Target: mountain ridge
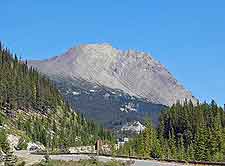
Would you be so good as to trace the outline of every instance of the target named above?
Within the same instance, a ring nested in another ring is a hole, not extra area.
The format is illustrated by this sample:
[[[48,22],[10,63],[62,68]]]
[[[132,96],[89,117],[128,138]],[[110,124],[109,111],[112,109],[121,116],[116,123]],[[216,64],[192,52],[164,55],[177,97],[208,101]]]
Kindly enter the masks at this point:
[[[143,98],[152,103],[170,106],[179,100],[182,101],[185,99],[192,100],[195,104],[196,100],[192,95],[191,92],[187,91],[173,76],[167,69],[150,55],[144,52],[139,52],[131,49],[124,51],[117,49],[106,43],[101,44],[86,44],[71,48],[65,53],[60,56],[56,56],[42,61],[41,60],[35,61],[28,61],[28,65],[35,67],[41,72],[51,77],[57,78],[58,77],[64,79],[82,79],[87,81],[114,89],[120,89],[132,96]]]

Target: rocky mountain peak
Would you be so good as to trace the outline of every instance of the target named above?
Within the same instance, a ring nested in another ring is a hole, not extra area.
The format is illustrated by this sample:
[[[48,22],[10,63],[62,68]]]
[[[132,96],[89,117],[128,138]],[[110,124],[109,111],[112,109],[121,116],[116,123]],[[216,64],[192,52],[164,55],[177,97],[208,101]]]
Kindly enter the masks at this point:
[[[112,45],[111,45],[108,43],[102,43],[98,44],[94,43],[96,44],[85,44],[78,46],[79,48],[83,49],[87,49],[102,50],[112,50],[113,49]]]
[[[150,55],[146,53],[132,50],[123,51],[113,48],[111,45],[103,43],[104,44],[92,44],[82,45],[70,49],[65,54],[50,59],[46,61],[31,61],[28,63],[42,72],[57,79],[58,78],[73,80],[84,80],[91,83],[96,84],[114,89],[119,89],[130,95],[143,98],[153,103],[167,105],[171,105],[179,100],[190,99],[195,102],[196,100],[191,96],[193,95],[177,82],[177,81],[167,70],[167,69]]]

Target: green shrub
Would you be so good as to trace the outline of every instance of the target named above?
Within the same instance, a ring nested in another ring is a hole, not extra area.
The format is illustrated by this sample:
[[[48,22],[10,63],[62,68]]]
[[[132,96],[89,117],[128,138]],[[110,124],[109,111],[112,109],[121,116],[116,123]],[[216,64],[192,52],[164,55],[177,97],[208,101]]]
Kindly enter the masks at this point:
[[[4,153],[7,153],[10,149],[9,144],[7,140],[7,136],[5,130],[1,130],[0,128],[0,147]]]
[[[23,161],[20,163],[16,165],[19,166],[25,166],[27,164],[25,163],[27,162]]]
[[[22,137],[21,139],[20,137],[19,142],[17,146],[17,149],[20,150],[26,150],[28,146],[28,145],[24,139]]]

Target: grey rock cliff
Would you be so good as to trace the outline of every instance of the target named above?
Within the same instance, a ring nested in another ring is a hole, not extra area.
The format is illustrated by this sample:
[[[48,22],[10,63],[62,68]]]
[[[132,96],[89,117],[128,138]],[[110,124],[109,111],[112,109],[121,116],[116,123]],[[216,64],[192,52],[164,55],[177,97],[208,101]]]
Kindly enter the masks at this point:
[[[72,48],[64,54],[47,60],[39,61],[29,61],[28,64],[36,68],[41,72],[55,79],[59,78],[66,80],[84,80],[94,84],[100,85],[114,89],[120,89],[132,96],[143,98],[150,102],[158,104],[168,105],[170,106],[178,100],[182,101],[186,98],[196,102],[196,99],[192,96],[191,92],[187,91],[167,70],[164,66],[154,59],[149,54],[130,50],[126,51],[122,51],[114,48],[110,45],[106,44],[88,44]]]

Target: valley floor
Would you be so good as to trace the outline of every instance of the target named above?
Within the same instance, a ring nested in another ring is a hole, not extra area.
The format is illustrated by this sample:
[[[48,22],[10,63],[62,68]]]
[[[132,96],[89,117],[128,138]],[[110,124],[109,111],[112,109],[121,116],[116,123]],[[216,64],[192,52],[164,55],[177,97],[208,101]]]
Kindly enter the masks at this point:
[[[30,152],[24,151],[17,151],[15,154],[20,158],[21,158],[25,161],[27,165],[32,165],[36,163],[39,163],[43,158],[43,156],[41,155],[35,155],[28,153]],[[135,160],[134,160],[135,162],[133,166],[182,166],[183,164],[174,163],[162,162],[151,160],[153,161]],[[90,156],[86,155],[52,155],[49,157],[53,160],[74,161],[78,161],[82,159],[90,159]],[[112,160],[112,159],[122,161],[126,161],[130,159],[116,158],[102,156],[98,156],[97,158],[99,161],[106,162]]]

